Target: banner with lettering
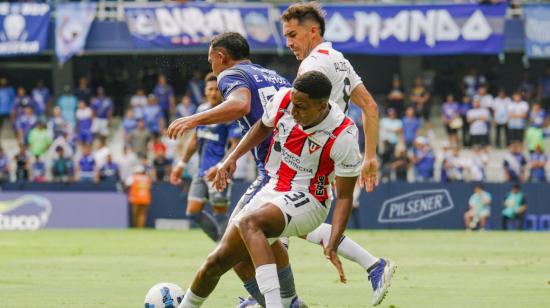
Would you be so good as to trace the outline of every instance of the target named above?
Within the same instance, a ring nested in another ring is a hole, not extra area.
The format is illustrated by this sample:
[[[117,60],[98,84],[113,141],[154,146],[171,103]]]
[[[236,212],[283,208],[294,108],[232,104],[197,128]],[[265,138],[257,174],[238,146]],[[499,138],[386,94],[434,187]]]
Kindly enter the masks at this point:
[[[411,5],[379,6],[351,5],[323,5],[326,15],[326,28],[324,37],[327,41],[331,41],[336,49],[344,52],[362,54],[397,55],[428,55],[465,53],[494,54],[502,52],[504,45],[504,30],[506,3],[493,5]],[[287,7],[282,5],[281,12]]]
[[[199,3],[177,4],[149,4],[128,6],[125,9],[125,17],[135,46],[139,48],[163,49],[170,48],[195,47],[203,48],[208,47],[211,39],[216,34],[231,31],[241,33],[247,40],[252,48],[274,48],[280,45],[280,37],[276,29],[276,18],[271,15],[271,7],[267,4],[248,5],[242,4],[215,4]]]
[[[6,56],[30,54],[35,54],[40,52],[46,47],[50,18],[50,8],[48,4],[41,3],[0,3],[0,56]]]
[[[525,25],[525,52],[528,57],[533,58],[550,58],[550,5],[527,5],[524,7]]]
[[[56,9],[56,25],[55,50],[59,63],[62,64],[75,54],[79,54],[83,52],[90,27],[94,19],[95,15],[96,3],[89,3],[81,2],[79,3],[59,3]]]

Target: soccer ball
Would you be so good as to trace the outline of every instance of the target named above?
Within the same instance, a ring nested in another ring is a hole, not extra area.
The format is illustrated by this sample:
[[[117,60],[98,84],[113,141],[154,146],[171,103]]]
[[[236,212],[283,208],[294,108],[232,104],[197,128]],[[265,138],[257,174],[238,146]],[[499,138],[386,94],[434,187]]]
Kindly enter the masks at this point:
[[[180,287],[175,284],[171,283],[163,282],[155,285],[148,291],[145,297],[145,308],[176,308],[182,302],[184,295],[184,291]]]

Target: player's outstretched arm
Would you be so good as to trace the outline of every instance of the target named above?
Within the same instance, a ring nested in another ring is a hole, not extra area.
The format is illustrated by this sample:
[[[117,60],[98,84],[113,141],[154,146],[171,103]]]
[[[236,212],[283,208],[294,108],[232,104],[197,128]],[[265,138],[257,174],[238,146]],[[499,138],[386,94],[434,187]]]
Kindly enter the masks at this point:
[[[183,172],[186,168],[188,163],[192,156],[196,152],[198,141],[198,137],[195,131],[190,137],[185,148],[183,153],[182,158],[178,163],[172,170],[170,174],[170,182],[175,185],[179,185],[181,182],[181,177]]]
[[[273,130],[273,127],[266,126],[261,120],[256,122],[238,144],[236,148],[228,154],[226,158],[220,163],[216,176],[213,183],[215,189],[222,191],[226,188],[236,168],[236,163],[239,158],[266,139],[270,135]]]
[[[234,121],[244,116],[250,112],[250,106],[251,94],[248,88],[241,87],[230,93],[226,100],[215,107],[205,111],[187,117],[183,117],[176,120],[170,125],[167,131],[167,135],[172,139],[180,138],[184,132],[192,129],[200,125],[216,124]]]
[[[337,270],[342,284],[347,282],[342,265],[337,254],[338,245],[345,229],[346,229],[349,217],[352,209],[353,195],[355,184],[358,177],[339,177],[337,176],[335,181],[336,183],[336,187],[337,197],[335,206],[333,210],[332,227],[328,244],[324,248],[325,257],[333,263]]]
[[[354,88],[351,94],[351,101],[355,103],[362,111],[363,125],[365,140],[365,155],[359,179],[360,188],[364,187],[367,192],[371,192],[375,186],[378,186],[378,176],[377,174],[378,164],[376,156],[376,151],[378,139],[378,122],[379,120],[377,104],[372,96],[363,84],[360,84]]]

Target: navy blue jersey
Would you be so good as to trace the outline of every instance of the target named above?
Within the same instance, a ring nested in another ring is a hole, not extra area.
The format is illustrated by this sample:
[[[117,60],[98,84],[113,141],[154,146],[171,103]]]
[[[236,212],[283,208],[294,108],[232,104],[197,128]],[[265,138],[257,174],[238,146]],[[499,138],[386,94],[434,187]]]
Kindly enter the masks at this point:
[[[199,176],[204,176],[207,171],[221,161],[224,157],[228,147],[228,140],[234,138],[240,138],[240,131],[234,122],[227,123],[204,125],[198,126],[196,129],[198,141],[199,157]],[[204,111],[210,108],[210,103],[204,103],[198,107],[198,112]]]
[[[290,89],[291,85],[286,79],[272,70],[266,69],[258,65],[247,62],[242,62],[222,72],[218,78],[218,86],[225,100],[232,91],[243,87],[249,89],[251,96],[251,101],[250,112],[239,120],[238,123],[241,128],[243,137],[248,131],[262,116],[266,104],[278,90],[285,87]],[[264,174],[264,162],[270,143],[270,136],[251,151],[254,157],[260,174]]]

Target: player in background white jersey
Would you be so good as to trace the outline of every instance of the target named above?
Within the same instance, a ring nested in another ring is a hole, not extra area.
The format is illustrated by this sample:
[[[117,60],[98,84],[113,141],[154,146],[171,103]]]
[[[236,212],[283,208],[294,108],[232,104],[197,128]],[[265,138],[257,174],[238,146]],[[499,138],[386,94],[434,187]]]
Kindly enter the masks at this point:
[[[362,111],[365,139],[365,154],[358,183],[369,192],[378,184],[376,151],[378,132],[378,109],[376,103],[347,59],[338,51],[332,48],[332,44],[323,40],[325,27],[324,13],[316,2],[307,3],[296,3],[287,8],[282,16],[283,33],[287,41],[287,46],[301,63],[298,71],[298,75],[311,71],[320,71],[328,77],[332,84],[331,99],[339,105],[343,112],[347,112],[350,101],[356,104]],[[376,257],[347,237],[344,237],[338,248],[338,253],[348,259],[357,263],[367,271],[374,291],[372,304],[377,305],[382,301],[386,293],[396,265],[391,261]],[[331,232],[331,225],[324,224],[306,236],[306,240],[318,244],[325,243]]]

